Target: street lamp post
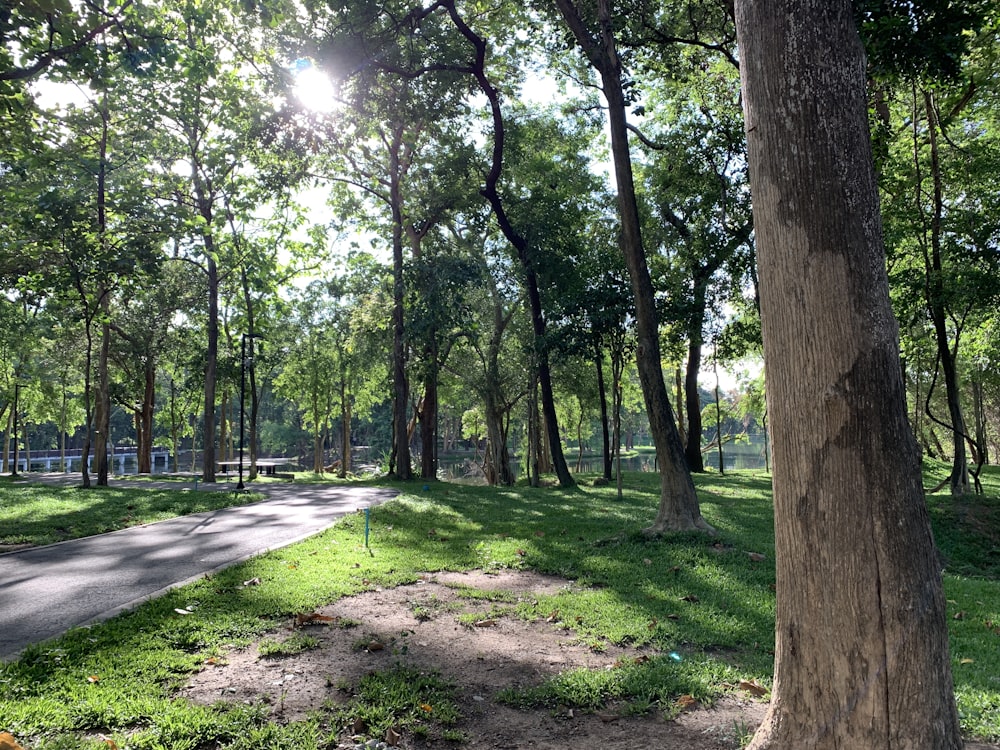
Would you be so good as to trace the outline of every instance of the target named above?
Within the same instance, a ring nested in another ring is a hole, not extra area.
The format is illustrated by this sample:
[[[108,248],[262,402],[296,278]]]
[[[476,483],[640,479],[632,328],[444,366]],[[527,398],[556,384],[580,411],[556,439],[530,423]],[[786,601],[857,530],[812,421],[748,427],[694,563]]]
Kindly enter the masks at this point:
[[[241,337],[241,377],[240,400],[240,426],[238,482],[237,486],[237,490],[244,490],[243,474],[244,448],[245,401],[247,353],[246,352],[246,344],[248,339],[251,339],[251,348],[252,346],[252,339],[261,337],[257,334],[248,334],[244,333]]]

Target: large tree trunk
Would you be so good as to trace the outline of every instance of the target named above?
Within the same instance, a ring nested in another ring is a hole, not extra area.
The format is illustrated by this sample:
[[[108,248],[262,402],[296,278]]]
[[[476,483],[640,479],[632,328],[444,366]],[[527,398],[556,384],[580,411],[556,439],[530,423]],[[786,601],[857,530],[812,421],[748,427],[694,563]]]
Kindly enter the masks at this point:
[[[956,750],[962,746],[952,688],[940,570],[921,487],[920,455],[908,423],[898,355],[898,331],[889,302],[876,185],[868,135],[864,57],[848,0],[736,0],[736,10],[761,290],[761,311],[773,445],[777,580],[775,679],[770,709],[749,747],[753,750]]]
[[[594,39],[572,0],[556,0],[556,4],[584,52],[601,77],[602,89],[607,100],[612,157],[616,181],[621,230],[620,244],[629,273],[636,305],[637,357],[638,372],[656,452],[661,484],[661,496],[657,515],[647,534],[657,534],[672,530],[712,529],[701,517],[699,503],[684,453],[662,371],[658,321],[654,291],[644,251],[629,146],[621,61],[617,51],[612,21],[611,0],[597,0],[597,17],[600,28],[599,39]]]

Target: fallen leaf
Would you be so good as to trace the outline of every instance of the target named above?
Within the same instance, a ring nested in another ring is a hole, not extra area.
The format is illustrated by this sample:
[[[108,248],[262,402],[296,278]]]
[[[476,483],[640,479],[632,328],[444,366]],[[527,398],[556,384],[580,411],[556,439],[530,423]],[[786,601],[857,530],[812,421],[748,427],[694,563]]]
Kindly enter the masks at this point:
[[[651,566],[653,561],[649,558],[644,558],[643,563],[647,566]]]
[[[377,640],[371,640],[367,645],[366,650],[370,652],[374,652],[383,650],[385,648],[384,644]]]
[[[680,616],[676,614],[671,613],[664,616],[670,620],[675,620],[675,621],[680,619]]]
[[[104,741],[108,747],[112,750],[118,750],[118,746],[117,745],[114,741],[110,739],[104,738]]]
[[[691,710],[697,708],[698,702],[694,697],[688,694],[686,694],[678,697],[675,701],[675,705],[682,710]]]
[[[260,577],[255,577],[250,579],[243,581],[242,585],[245,587],[260,585],[262,581]]]
[[[521,549],[517,549],[515,555],[523,557],[527,554],[525,550]]]
[[[677,565],[671,567],[668,571],[668,572],[676,574],[678,573],[682,570],[681,566]]]
[[[597,715],[600,720],[605,723],[612,723],[617,721],[621,718],[620,714],[612,712],[598,712]]]
[[[353,734],[358,735],[363,734],[367,732],[368,726],[364,719],[359,717],[354,720],[352,727]]]
[[[11,734],[7,732],[0,732],[0,750],[23,750],[22,746],[19,745]]]
[[[753,552],[749,552],[748,555],[749,559],[753,562],[762,562],[766,560],[766,555],[759,553]]]
[[[497,621],[493,619],[483,619],[475,622],[473,626],[482,628],[487,627],[493,627],[497,625]]]
[[[559,610],[557,609],[551,612],[546,619],[546,623],[552,623],[558,621],[559,617]]]
[[[100,677],[96,675],[91,675],[87,677],[87,681],[92,684],[96,683],[100,681]]]
[[[174,612],[181,615],[189,615],[194,614],[192,610],[184,608],[174,608]]]
[[[963,665],[968,664],[970,664],[974,663],[974,659],[968,658],[962,658],[959,663]]]
[[[540,530],[535,532],[535,536],[538,537],[543,537],[545,534],[545,532]]]
[[[385,737],[385,742],[390,746],[397,746],[401,740],[401,736],[399,732],[394,729],[395,728],[390,727],[386,732]]]
[[[433,707],[429,704],[424,703],[419,706],[421,709],[428,713],[430,713],[433,711]]]
[[[762,697],[768,692],[767,688],[761,685],[754,680],[753,681],[741,680],[738,685],[739,688],[747,691],[756,697]]]
[[[654,618],[647,624],[647,628],[651,631],[655,630],[657,628],[658,624],[658,619]]]
[[[687,596],[681,597],[681,601],[692,603],[696,603],[700,601],[698,597],[694,595],[685,595]]]
[[[954,620],[964,620],[966,616],[966,612],[964,611],[958,611],[953,617]]]

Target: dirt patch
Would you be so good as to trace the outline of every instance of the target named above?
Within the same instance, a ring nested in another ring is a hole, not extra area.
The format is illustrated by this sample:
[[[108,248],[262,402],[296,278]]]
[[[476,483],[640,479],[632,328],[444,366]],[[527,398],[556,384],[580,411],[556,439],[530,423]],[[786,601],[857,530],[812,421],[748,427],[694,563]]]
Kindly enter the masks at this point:
[[[600,747],[606,750],[660,746],[686,750],[731,750],[738,747],[738,730],[756,726],[763,714],[764,704],[727,697],[711,707],[688,710],[672,721],[658,715],[620,717],[612,710],[596,713],[544,709],[524,711],[497,703],[494,696],[503,688],[536,685],[548,677],[575,667],[606,668],[637,651],[611,647],[599,654],[576,641],[572,633],[544,621],[526,622],[513,617],[490,617],[487,626],[473,627],[459,622],[460,615],[487,616],[495,603],[461,595],[465,589],[507,592],[515,599],[554,593],[574,583],[524,571],[437,573],[418,583],[345,598],[319,610],[317,614],[357,624],[352,627],[322,626],[288,627],[270,637],[277,642],[301,631],[319,640],[321,646],[293,656],[260,657],[260,644],[230,654],[219,666],[208,666],[191,680],[181,695],[196,702],[267,702],[277,720],[299,720],[329,701],[340,702],[348,696],[340,687],[356,684],[366,674],[400,665],[436,672],[455,687],[462,718],[457,728],[466,737],[460,748],[535,748],[539,750]],[[400,747],[422,747],[420,738],[402,736]],[[345,731],[342,747],[357,746]],[[364,648],[365,643],[378,644],[373,650]]]
[[[612,647],[598,654],[575,640],[573,633],[543,621],[525,622],[513,617],[494,616],[493,602],[462,595],[470,589],[508,593],[512,599],[528,599],[576,585],[565,580],[524,571],[506,571],[495,574],[475,572],[433,574],[418,583],[345,598],[317,611],[318,615],[338,619],[339,625],[288,627],[270,637],[275,642],[303,632],[319,640],[319,647],[292,656],[260,657],[261,644],[229,654],[220,665],[210,665],[194,677],[181,693],[189,700],[209,704],[220,700],[269,704],[276,721],[301,719],[329,702],[343,702],[350,694],[341,688],[356,685],[363,676],[399,665],[437,673],[454,686],[462,719],[457,727],[466,740],[448,747],[469,748],[555,750],[565,748],[599,748],[606,750],[661,747],[677,750],[734,750],[740,746],[740,735],[755,729],[767,708],[760,702],[729,695],[710,707],[696,706],[671,719],[661,713],[620,717],[613,708],[595,713],[559,709],[520,710],[498,703],[494,697],[504,688],[536,685],[552,675],[577,667],[604,668],[640,652]],[[397,743],[402,748],[426,747],[421,738],[403,735]],[[341,733],[341,748],[359,747],[347,729]],[[472,627],[464,623],[472,615],[490,619],[486,626]],[[984,745],[967,745],[967,749],[993,750]]]

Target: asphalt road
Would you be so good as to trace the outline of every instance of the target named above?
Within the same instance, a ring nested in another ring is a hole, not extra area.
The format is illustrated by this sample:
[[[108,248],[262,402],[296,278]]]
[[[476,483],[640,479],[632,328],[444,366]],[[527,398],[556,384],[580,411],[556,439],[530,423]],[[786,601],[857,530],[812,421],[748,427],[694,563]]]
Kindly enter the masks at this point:
[[[95,536],[0,555],[0,660],[12,660],[28,645],[53,638],[72,628],[104,620],[180,585],[272,549],[283,547],[326,529],[345,514],[383,502],[396,493],[374,488],[284,483],[253,485],[252,490],[266,493],[269,499],[250,505],[196,514]],[[202,489],[225,489],[225,485],[207,487]],[[115,487],[126,483],[111,481]]]

